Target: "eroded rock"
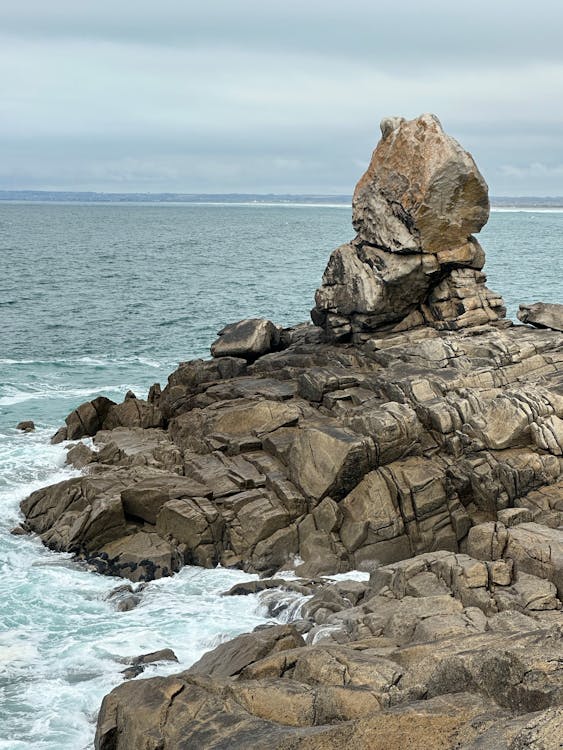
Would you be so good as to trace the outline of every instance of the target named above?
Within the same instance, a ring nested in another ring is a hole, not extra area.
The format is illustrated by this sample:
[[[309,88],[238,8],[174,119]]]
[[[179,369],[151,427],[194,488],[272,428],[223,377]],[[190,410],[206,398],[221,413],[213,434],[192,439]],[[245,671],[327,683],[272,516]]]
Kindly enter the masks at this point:
[[[357,232],[356,239],[333,252],[315,298],[316,305],[312,313],[313,321],[324,328],[329,337],[336,340],[366,341],[372,331],[394,327],[404,330],[425,324],[439,329],[454,330],[498,321],[506,316],[502,298],[485,287],[486,276],[481,272],[484,262],[484,252],[473,235],[483,227],[489,216],[488,188],[472,158],[455,140],[446,134],[436,116],[427,114],[410,121],[399,118],[386,118],[381,122],[382,138],[374,152],[369,167],[356,186],[353,201],[353,224]]]

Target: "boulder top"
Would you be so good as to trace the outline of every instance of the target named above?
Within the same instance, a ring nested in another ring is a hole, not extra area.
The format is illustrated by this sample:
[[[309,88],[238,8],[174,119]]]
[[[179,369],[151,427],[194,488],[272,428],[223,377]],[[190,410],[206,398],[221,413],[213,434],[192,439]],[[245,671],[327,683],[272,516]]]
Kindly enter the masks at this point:
[[[487,185],[470,154],[453,138],[445,133],[438,118],[432,114],[424,114],[412,120],[399,117],[386,117],[381,122],[382,137],[373,153],[368,168],[356,186],[353,199],[353,224],[362,240],[393,249],[410,248],[430,252],[449,250],[466,242],[471,234],[479,232],[488,220],[490,208]],[[385,243],[385,236],[394,229],[395,235],[389,243]]]

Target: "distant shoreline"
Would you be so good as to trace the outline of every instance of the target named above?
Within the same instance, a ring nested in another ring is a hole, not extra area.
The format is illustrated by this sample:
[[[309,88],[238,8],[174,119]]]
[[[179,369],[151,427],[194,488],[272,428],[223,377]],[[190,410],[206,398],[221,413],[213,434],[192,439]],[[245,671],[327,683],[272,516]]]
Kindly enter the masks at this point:
[[[0,202],[58,203],[153,204],[248,205],[284,205],[293,206],[297,205],[327,207],[347,207],[351,205],[352,195],[284,194],[248,194],[244,193],[206,194],[158,193],[117,193],[21,190],[0,190]],[[535,196],[516,197],[506,196],[492,196],[491,201],[492,209],[509,210],[530,209],[543,210],[563,209],[563,197]]]

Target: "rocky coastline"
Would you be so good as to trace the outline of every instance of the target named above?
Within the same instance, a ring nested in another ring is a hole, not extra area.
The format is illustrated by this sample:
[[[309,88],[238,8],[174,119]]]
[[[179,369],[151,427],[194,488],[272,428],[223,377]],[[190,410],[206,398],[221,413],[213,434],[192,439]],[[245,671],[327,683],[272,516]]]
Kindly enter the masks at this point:
[[[263,318],[226,325],[211,347],[212,359],[182,362],[163,389],[155,383],[145,401],[130,393],[120,405],[101,397],[77,407],[53,440],[93,439],[93,449],[78,441],[68,449],[68,459],[83,475],[37,491],[22,502],[23,530],[34,532],[52,549],[72,553],[101,573],[120,576],[136,584],[172,574],[185,565],[238,567],[262,577],[225,593],[238,596],[258,591],[277,619],[293,593],[300,605],[285,612],[286,624],[263,628],[217,647],[189,669],[174,676],[124,682],[103,700],[96,736],[96,750],[187,748],[331,750],[347,742],[350,748],[465,748],[469,750],[552,750],[563,743],[563,304],[521,305],[519,326],[506,319],[502,297],[486,287],[485,253],[474,236],[489,218],[488,187],[470,155],[447,134],[432,114],[410,120],[387,118],[381,124],[382,137],[352,199],[355,239],[332,252],[308,323],[284,329]],[[329,578],[355,570],[369,572],[369,581]],[[143,595],[131,586],[127,608]]]

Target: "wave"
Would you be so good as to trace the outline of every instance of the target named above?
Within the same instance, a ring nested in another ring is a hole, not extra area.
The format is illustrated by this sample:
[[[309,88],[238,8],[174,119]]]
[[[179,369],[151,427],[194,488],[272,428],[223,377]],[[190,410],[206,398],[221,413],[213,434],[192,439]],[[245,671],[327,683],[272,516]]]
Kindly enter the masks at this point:
[[[150,367],[159,369],[176,365],[176,362],[162,361],[147,356],[139,355],[133,355],[127,357],[113,358],[93,357],[87,356],[64,358],[32,359],[28,358],[17,359],[13,358],[0,358],[0,365],[66,365],[73,366],[83,364],[83,365],[99,367],[104,366],[128,365],[134,363],[138,363]]]
[[[512,207],[491,206],[491,213],[548,213],[546,214],[555,213],[553,214],[563,213],[563,207],[550,207],[510,206]]]
[[[146,389],[140,386],[127,384],[113,385],[104,385],[94,388],[70,388],[51,386],[47,384],[42,384],[35,390],[23,390],[10,386],[5,387],[5,395],[0,396],[0,406],[10,406],[33,400],[40,400],[52,398],[83,398],[99,395],[103,393],[109,393],[122,394],[130,390],[137,393],[142,392]]]

